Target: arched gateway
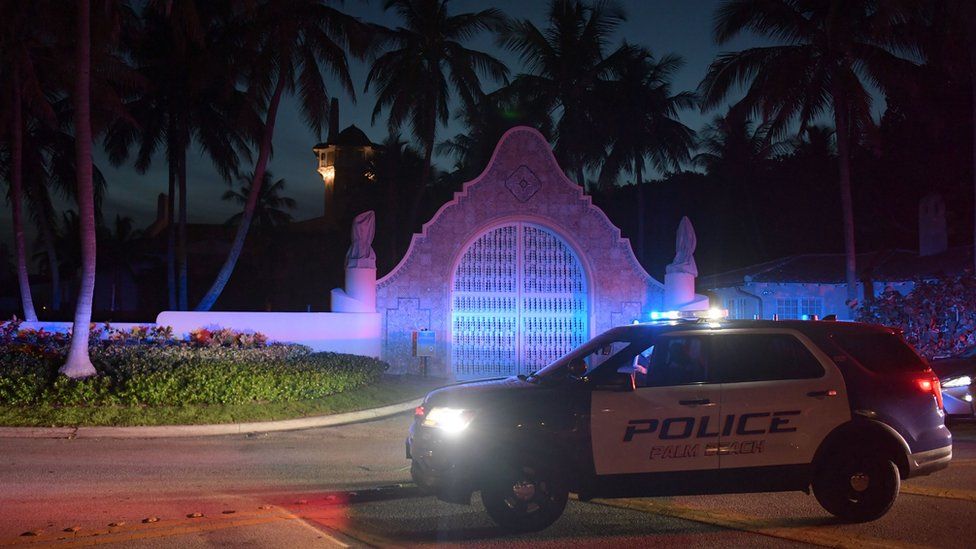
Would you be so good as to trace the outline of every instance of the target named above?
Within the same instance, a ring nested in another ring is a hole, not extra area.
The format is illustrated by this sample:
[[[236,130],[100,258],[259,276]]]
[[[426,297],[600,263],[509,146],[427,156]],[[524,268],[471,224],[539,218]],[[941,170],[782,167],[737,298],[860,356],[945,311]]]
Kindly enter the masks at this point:
[[[383,316],[384,357],[398,371],[416,371],[420,360],[412,357],[411,333],[424,328],[434,331],[437,345],[430,363],[432,373],[466,379],[532,372],[603,330],[638,319],[663,305],[663,286],[647,274],[634,257],[630,244],[577,184],[568,180],[556,162],[546,139],[534,129],[523,127],[511,129],[500,140],[489,164],[479,177],[469,182],[414,237],[402,262],[377,283],[377,311]]]
[[[452,307],[451,333],[453,370],[458,377],[528,373],[544,366],[587,340],[588,336],[588,315],[587,282],[584,269],[575,251],[551,230],[527,222],[509,222],[480,234],[467,246],[454,272],[451,303]]]

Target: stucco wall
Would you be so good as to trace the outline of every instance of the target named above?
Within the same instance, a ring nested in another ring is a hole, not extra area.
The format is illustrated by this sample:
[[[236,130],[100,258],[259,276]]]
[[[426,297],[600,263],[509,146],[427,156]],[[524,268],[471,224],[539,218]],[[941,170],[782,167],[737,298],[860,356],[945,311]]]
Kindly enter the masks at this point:
[[[734,287],[712,289],[708,291],[715,296],[712,305],[725,308],[729,299],[745,299],[750,314],[757,314],[764,319],[772,319],[777,312],[777,299],[798,298],[821,298],[823,304],[822,315],[836,314],[838,320],[854,320],[854,312],[846,305],[847,293],[846,284],[798,283],[785,282],[781,283],[762,283],[750,282]],[[873,281],[875,298],[879,296],[888,287],[906,296],[914,287],[913,281]],[[858,297],[863,301],[864,291],[864,284],[858,284]],[[762,310],[758,310],[756,297],[762,300]]]
[[[304,344],[317,351],[328,351],[378,357],[381,353],[380,315],[376,313],[313,313],[291,312],[226,312],[164,311],[157,316],[156,324],[172,327],[177,337],[201,327],[215,326],[260,332],[267,336],[269,340]]]
[[[378,281],[377,310],[382,316],[382,328],[385,339],[384,358],[397,368],[417,368],[420,359],[411,358],[411,332],[423,328],[434,330],[437,338],[437,354],[431,360],[432,372],[445,375],[450,369],[451,284],[454,270],[466,245],[488,230],[506,223],[523,221],[542,226],[557,234],[574,249],[586,272],[590,304],[589,325],[592,336],[613,326],[629,322],[654,309],[660,309],[663,298],[663,286],[648,275],[636,260],[629,242],[583,191],[581,187],[567,179],[556,162],[546,139],[533,128],[519,127],[508,131],[501,139],[487,167],[479,177],[469,182],[425,224],[421,233],[415,235],[403,260],[390,274]]]

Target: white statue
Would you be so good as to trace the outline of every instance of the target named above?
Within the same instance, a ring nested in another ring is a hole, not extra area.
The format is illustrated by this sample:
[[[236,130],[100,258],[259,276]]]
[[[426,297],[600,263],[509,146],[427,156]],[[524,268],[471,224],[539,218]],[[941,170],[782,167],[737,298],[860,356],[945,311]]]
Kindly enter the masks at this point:
[[[678,227],[676,235],[676,252],[675,257],[672,263],[666,266],[666,273],[687,273],[697,278],[698,272],[697,267],[693,256],[696,246],[696,236],[692,225],[688,217],[684,216],[681,220]]]
[[[375,212],[371,210],[360,214],[354,220],[352,226],[352,242],[346,257],[346,268],[367,268],[376,269],[376,255],[371,246],[375,231]]]

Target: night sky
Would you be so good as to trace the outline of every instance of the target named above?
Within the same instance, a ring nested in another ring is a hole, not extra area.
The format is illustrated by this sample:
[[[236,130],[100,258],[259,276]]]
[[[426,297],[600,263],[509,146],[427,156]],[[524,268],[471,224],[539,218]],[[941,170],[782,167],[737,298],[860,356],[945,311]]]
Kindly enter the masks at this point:
[[[622,2],[629,19],[620,26],[611,46],[615,48],[623,39],[649,48],[656,57],[669,53],[678,53],[687,63],[675,76],[673,91],[695,90],[709,64],[720,51],[737,50],[758,44],[759,39],[747,35],[719,48],[711,39],[711,20],[719,0],[632,0]],[[311,147],[321,139],[303,124],[292,100],[286,96],[279,112],[274,141],[275,153],[268,166],[277,178],[285,178],[287,182],[286,194],[296,199],[299,207],[292,214],[297,221],[321,215],[322,189]],[[147,173],[139,174],[129,166],[112,168],[97,146],[95,160],[107,178],[109,189],[104,209],[106,222],[111,223],[117,213],[135,218],[138,229],[147,226],[155,215],[156,196],[167,188],[166,164],[159,155]],[[188,157],[188,214],[190,222],[220,223],[235,213],[239,205],[219,199],[228,186],[214,171],[208,159],[193,150]],[[374,101],[372,95],[361,93],[369,64],[352,59],[352,77],[357,90],[356,104],[335,85],[332,90],[339,92],[341,129],[352,123],[362,128],[374,142],[382,141],[387,134],[385,110],[373,125],[370,120]],[[496,0],[489,2],[473,0],[455,0],[451,2],[451,13],[470,12],[494,5],[511,17],[531,19],[539,28],[545,27],[546,0]],[[381,0],[358,2],[346,0],[345,11],[366,20],[393,27],[397,23],[395,14],[383,12]],[[490,52],[505,61],[513,76],[523,70],[513,54],[495,46],[491,38],[485,34],[467,45],[472,48]],[[717,112],[702,114],[696,110],[682,112],[681,121],[699,131]],[[0,224],[0,237],[8,244],[12,242],[10,209],[5,206]],[[437,140],[442,141],[462,131],[463,127],[453,121],[449,127],[439,129]],[[487,81],[484,89],[491,92],[501,84]],[[448,158],[434,158],[443,166],[451,166]],[[405,139],[412,139],[407,127],[400,130]],[[251,167],[244,167],[241,172],[249,172]]]

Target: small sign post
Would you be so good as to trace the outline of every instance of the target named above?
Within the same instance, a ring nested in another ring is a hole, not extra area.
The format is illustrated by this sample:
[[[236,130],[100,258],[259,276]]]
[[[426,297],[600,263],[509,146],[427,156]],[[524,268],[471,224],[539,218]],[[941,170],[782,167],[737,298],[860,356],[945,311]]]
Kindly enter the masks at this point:
[[[426,378],[428,371],[428,357],[434,356],[435,340],[435,332],[426,328],[421,330],[412,332],[412,352],[413,356],[422,358],[422,375]]]

